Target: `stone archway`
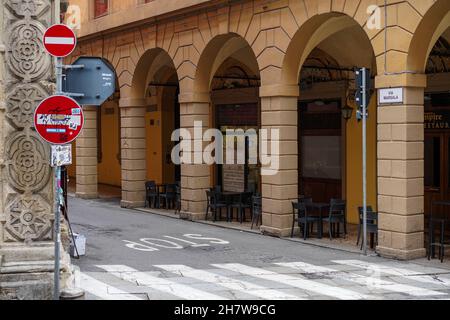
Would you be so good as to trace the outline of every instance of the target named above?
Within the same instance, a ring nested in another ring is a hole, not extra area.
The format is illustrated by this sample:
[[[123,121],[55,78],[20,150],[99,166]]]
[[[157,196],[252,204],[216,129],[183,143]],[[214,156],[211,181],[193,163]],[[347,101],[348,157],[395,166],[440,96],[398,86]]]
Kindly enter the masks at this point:
[[[265,219],[263,229],[266,233],[282,236],[290,235],[292,226],[292,207],[291,202],[297,198],[302,190],[299,186],[302,182],[299,178],[300,160],[302,156],[298,130],[301,120],[298,116],[299,99],[313,99],[320,100],[325,99],[340,86],[335,86],[331,90],[323,87],[316,90],[316,96],[311,92],[307,92],[299,86],[306,67],[317,73],[328,71],[317,71],[320,67],[325,68],[343,69],[338,73],[345,74],[348,83],[354,79],[351,69],[356,66],[367,67],[376,71],[374,52],[372,45],[365,31],[359,22],[350,16],[342,13],[333,12],[316,15],[306,20],[295,32],[287,48],[279,74],[279,82],[271,83],[267,80],[277,78],[273,76],[268,78],[263,74],[262,82],[263,86],[261,90],[263,127],[280,127],[280,139],[283,147],[280,153],[280,170],[272,177],[268,177],[263,184],[263,194],[264,202],[269,205],[263,206],[264,215]],[[339,102],[346,103],[346,96],[350,85],[346,84],[336,95],[327,98],[336,98]],[[321,66],[314,64],[313,57],[319,58],[320,52],[325,53],[324,57],[329,56]],[[375,153],[375,140],[372,144],[372,175],[375,175],[376,168]],[[305,61],[312,62],[311,65],[305,65]],[[372,180],[372,185],[376,185],[374,176]],[[355,119],[353,125],[359,128]],[[372,125],[374,133],[376,125]],[[343,183],[342,188],[347,188]],[[351,169],[356,171],[357,167]]]
[[[229,33],[217,36],[211,39],[202,52],[199,58],[196,70],[192,93],[184,94],[181,95],[181,127],[190,131],[194,130],[194,123],[201,121],[203,125],[204,130],[214,127],[217,123],[214,115],[216,111],[211,98],[211,92],[214,80],[218,72],[223,72],[222,77],[227,77],[227,73],[228,67],[235,67],[234,62],[243,66],[242,70],[246,69],[255,77],[259,78],[259,66],[255,55],[252,49],[246,40],[236,33]],[[184,164],[182,167],[182,210],[188,212],[191,219],[201,219],[205,217],[206,205],[206,195],[205,191],[217,182],[214,171],[210,169],[208,165],[196,163],[197,164]],[[258,104],[258,98],[255,91],[254,101]]]
[[[143,207],[145,203],[145,182],[150,180],[160,183],[174,183],[176,178],[176,170],[166,158],[171,151],[172,144],[170,140],[171,134],[176,128],[178,109],[177,98],[178,90],[178,80],[177,71],[172,59],[167,52],[160,48],[154,48],[148,50],[140,57],[133,74],[131,85],[127,90],[127,97],[120,100],[120,106],[122,118],[122,135],[121,139],[122,149],[122,206],[127,208],[138,207]]]
[[[425,151],[421,154],[420,162],[412,160],[407,161],[409,166],[419,168],[415,176],[421,179],[420,201],[416,206],[411,209],[421,213],[417,223],[424,228],[426,237],[419,238],[420,244],[424,243],[427,248],[430,241],[429,219],[432,209],[435,216],[449,212],[445,207],[436,206],[434,202],[449,199],[449,170],[447,162],[449,141],[448,120],[446,115],[450,109],[450,105],[447,100],[449,98],[450,80],[448,55],[450,51],[449,41],[450,27],[450,3],[446,1],[436,1],[426,12],[415,30],[410,43],[407,61],[407,72],[420,80],[413,81],[408,85],[414,88],[407,88],[414,95],[411,99],[410,105],[411,114],[415,114],[415,119],[409,126],[417,125],[415,142]]]
[[[76,186],[76,196],[83,199],[110,198],[116,198],[120,197],[121,181],[120,132],[120,112],[119,107],[120,91],[117,77],[116,79],[116,92],[106,101],[100,106],[83,106],[84,114],[86,120],[84,130],[78,139],[73,144],[73,162],[72,166],[68,167],[67,171],[70,178],[75,178]]]

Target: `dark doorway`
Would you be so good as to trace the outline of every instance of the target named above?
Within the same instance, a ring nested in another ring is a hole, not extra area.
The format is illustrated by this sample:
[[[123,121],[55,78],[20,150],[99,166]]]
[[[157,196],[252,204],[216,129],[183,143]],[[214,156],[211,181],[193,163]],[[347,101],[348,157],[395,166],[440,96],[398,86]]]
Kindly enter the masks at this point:
[[[323,101],[301,102],[299,108],[299,188],[300,194],[310,197],[316,202],[329,202],[331,198],[342,199],[342,155],[344,151],[342,147],[342,126],[341,103],[339,100],[330,100],[328,101]]]

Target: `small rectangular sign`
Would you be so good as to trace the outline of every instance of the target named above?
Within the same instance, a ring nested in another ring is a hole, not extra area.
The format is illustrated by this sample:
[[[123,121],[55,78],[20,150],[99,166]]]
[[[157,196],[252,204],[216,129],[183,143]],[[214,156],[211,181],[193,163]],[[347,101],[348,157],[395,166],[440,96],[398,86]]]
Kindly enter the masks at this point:
[[[403,88],[388,88],[384,89],[379,89],[379,94],[378,92],[379,100],[379,104],[400,104],[404,102],[403,95]]]
[[[67,166],[72,164],[72,145],[70,144],[68,145],[64,145],[58,146],[60,145],[52,145],[51,164],[52,167],[56,167]]]

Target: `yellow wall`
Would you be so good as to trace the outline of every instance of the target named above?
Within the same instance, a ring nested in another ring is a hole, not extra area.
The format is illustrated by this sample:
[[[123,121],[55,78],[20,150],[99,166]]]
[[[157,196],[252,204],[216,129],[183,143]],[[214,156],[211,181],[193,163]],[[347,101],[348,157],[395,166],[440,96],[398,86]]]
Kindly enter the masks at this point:
[[[348,205],[348,222],[354,224],[359,224],[358,207],[363,205],[362,201],[363,197],[362,188],[362,122],[358,122],[356,118],[356,107],[353,105],[354,110],[352,119],[347,122],[347,148],[346,152],[347,164],[346,171],[347,193],[346,197]],[[372,98],[369,110],[368,131],[368,139],[367,137],[368,147],[367,161],[368,167],[367,171],[368,181],[368,205],[372,206],[374,210],[377,210],[377,163],[376,159],[377,133],[376,95]]]
[[[175,183],[175,166],[172,161],[171,154],[174,144],[171,140],[172,133],[175,129],[175,100],[176,88],[165,88],[162,101],[162,136],[163,142],[162,146],[163,152],[163,156],[162,160],[163,164],[163,178],[165,183]]]
[[[154,181],[157,183],[163,183],[162,168],[162,155],[161,124],[161,111],[155,111],[151,112],[146,112],[146,125],[147,137],[146,141],[147,147],[147,180]]]
[[[119,158],[119,130],[120,126],[119,121],[119,108],[117,102],[106,102],[101,108],[102,144],[102,160],[98,167],[98,183],[121,187],[121,168]],[[107,114],[107,111],[111,112],[114,109],[114,114]]]

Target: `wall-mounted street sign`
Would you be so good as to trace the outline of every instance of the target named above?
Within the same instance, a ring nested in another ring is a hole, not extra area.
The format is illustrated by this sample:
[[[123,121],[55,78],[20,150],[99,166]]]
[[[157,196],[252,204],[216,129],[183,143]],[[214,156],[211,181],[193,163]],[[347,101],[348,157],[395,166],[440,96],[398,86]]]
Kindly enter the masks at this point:
[[[64,91],[67,92],[74,93],[73,97],[80,105],[88,105],[99,106],[103,104],[107,99],[113,95],[116,89],[116,75],[114,69],[105,59],[93,57],[80,57],[71,66],[67,68],[65,80],[63,86]]]
[[[379,89],[378,98],[379,96],[379,104],[400,104],[404,102],[403,95],[403,88],[387,88],[385,89]]]
[[[51,96],[43,101],[36,109],[34,117],[34,123],[36,130],[44,140],[52,144],[59,145],[68,144],[74,141],[78,137],[82,130],[84,123],[84,118],[82,109],[76,101],[71,98],[64,96]]]
[[[46,51],[52,56],[61,58],[70,55],[74,50],[76,46],[77,39],[75,34],[70,28],[66,26],[61,24],[57,24],[52,26],[45,32],[43,41]]]

